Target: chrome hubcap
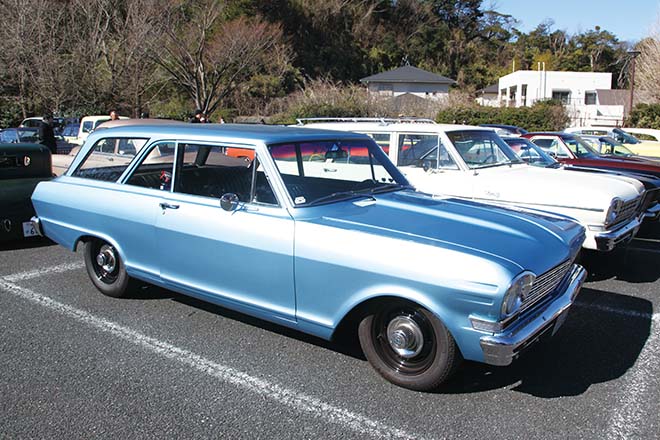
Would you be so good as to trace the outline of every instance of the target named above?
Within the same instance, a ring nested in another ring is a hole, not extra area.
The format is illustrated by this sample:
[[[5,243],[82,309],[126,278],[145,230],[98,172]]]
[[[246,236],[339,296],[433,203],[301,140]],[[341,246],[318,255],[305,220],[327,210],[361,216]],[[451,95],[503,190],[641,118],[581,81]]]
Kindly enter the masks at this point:
[[[114,253],[114,249],[108,245],[103,245],[99,251],[96,257],[96,261],[97,265],[101,267],[106,273],[111,273],[115,270],[116,266],[116,258]]]
[[[423,347],[423,335],[419,326],[411,317],[405,316],[398,316],[390,321],[387,327],[387,337],[391,348],[400,356],[404,358],[412,358],[418,355],[421,351]]]

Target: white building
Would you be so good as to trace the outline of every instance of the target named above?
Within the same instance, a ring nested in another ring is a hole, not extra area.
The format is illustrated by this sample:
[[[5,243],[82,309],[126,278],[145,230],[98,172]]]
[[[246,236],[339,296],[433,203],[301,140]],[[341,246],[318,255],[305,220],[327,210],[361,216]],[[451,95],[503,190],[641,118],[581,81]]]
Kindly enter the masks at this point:
[[[500,78],[498,84],[498,100],[500,106],[511,106],[515,107],[530,106],[539,101],[553,99],[563,102],[571,119],[571,125],[621,125],[625,114],[624,104],[620,102],[614,103],[610,97],[614,91],[611,90],[612,74],[599,72],[567,72],[538,70],[534,71],[520,70],[507,75]]]
[[[453,80],[409,65],[363,78],[359,81],[366,84],[370,93],[390,97],[396,97],[402,95],[413,95],[417,97],[431,99],[442,99],[448,96],[450,86],[457,82]]]

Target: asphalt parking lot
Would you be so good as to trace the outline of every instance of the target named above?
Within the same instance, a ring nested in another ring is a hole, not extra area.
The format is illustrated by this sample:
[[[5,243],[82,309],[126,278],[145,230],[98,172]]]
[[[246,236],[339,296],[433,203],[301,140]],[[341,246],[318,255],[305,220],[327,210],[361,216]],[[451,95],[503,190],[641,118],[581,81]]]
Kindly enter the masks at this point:
[[[562,439],[617,439],[660,438],[660,228],[647,230],[625,250],[609,256],[585,256],[584,263],[591,274],[566,322],[554,339],[538,346],[509,367],[492,367],[468,362],[448,384],[436,393],[418,393],[395,387],[374,372],[351,340],[330,343],[154,287],[145,287],[129,299],[112,299],[99,294],[88,279],[81,255],[44,241],[3,245],[0,254],[0,438],[295,438]]]

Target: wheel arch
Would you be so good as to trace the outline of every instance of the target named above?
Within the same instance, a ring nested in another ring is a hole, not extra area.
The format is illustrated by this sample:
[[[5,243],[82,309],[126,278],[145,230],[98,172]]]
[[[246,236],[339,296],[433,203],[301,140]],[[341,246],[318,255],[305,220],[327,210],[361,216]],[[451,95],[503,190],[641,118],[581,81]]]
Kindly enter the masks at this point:
[[[335,341],[340,340],[353,342],[357,342],[358,336],[357,330],[361,320],[369,314],[374,311],[382,304],[393,301],[405,301],[423,307],[433,314],[440,320],[457,344],[458,349],[462,352],[458,336],[456,332],[457,328],[452,319],[450,312],[436,303],[420,296],[413,298],[404,295],[388,294],[383,294],[366,298],[355,304],[345,313],[336,326],[331,336],[331,340]]]

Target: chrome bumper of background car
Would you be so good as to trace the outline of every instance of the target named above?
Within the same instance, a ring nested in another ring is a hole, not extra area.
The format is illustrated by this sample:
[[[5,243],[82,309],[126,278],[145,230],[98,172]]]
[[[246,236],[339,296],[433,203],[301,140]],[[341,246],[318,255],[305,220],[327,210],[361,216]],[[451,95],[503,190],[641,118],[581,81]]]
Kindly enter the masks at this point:
[[[626,242],[632,239],[642,223],[636,218],[632,220],[625,226],[615,231],[596,233],[595,238],[598,251],[610,251],[616,247],[619,243]]]
[[[38,235],[42,237],[44,236],[43,233],[40,220],[37,216],[33,216],[30,220],[31,223]]]
[[[660,203],[659,203],[655,205],[646,210],[643,215],[644,220],[652,220],[650,221],[658,220],[660,217]]]
[[[500,366],[509,365],[523,350],[537,341],[541,336],[551,330],[553,335],[564,322],[569,309],[573,303],[587,275],[586,271],[582,266],[574,264],[569,275],[563,285],[565,290],[546,307],[533,315],[511,327],[503,333],[481,337],[480,344],[483,351],[485,363]]]

